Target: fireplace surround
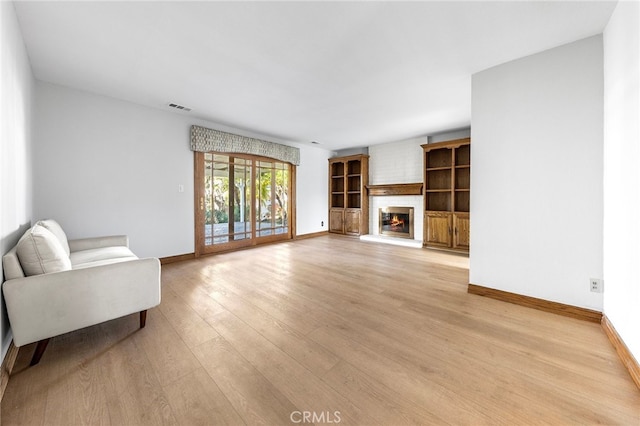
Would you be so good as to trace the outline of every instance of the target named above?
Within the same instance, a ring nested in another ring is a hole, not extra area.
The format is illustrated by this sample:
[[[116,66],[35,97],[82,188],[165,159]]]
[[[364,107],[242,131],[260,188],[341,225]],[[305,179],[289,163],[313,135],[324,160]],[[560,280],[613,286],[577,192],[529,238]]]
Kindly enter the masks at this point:
[[[383,207],[378,209],[378,225],[379,235],[411,239],[414,238],[414,207],[399,207],[393,206],[391,207]]]

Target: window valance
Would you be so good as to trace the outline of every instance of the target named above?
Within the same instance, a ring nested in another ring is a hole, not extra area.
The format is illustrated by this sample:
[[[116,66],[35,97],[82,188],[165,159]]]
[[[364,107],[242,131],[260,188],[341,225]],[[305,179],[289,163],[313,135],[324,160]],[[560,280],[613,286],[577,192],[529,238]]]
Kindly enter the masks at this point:
[[[191,150],[201,152],[209,152],[213,151],[231,153],[243,153],[267,157],[290,163],[297,166],[300,164],[300,152],[298,148],[225,132],[194,125],[191,128]]]

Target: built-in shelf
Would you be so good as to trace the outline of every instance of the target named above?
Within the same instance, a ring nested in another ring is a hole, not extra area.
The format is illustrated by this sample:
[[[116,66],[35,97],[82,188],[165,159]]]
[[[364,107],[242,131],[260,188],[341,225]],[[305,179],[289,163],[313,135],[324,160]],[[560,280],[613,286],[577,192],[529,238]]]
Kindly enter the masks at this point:
[[[428,247],[439,248],[468,252],[470,236],[470,195],[471,161],[470,138],[458,139],[458,140],[422,145],[424,152],[424,220],[423,237],[424,245]]]
[[[329,232],[351,235],[367,234],[369,217],[368,206],[368,197],[364,196],[368,179],[368,155],[353,155],[349,156],[329,159],[329,174],[331,178],[329,182],[330,187],[329,196]]]
[[[423,183],[392,184],[370,185],[367,186],[368,196],[382,196],[405,195],[422,195],[422,191]]]

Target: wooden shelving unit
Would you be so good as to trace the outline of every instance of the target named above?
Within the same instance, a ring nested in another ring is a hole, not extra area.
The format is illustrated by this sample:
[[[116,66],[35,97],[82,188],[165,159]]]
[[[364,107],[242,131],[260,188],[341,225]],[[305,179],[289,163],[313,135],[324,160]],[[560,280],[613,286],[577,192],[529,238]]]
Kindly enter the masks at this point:
[[[329,158],[329,232],[351,235],[360,235],[368,233],[369,212],[368,207],[368,197],[366,191],[366,187],[368,183],[368,155],[355,155],[344,157]]]
[[[423,244],[427,247],[440,248],[468,252],[469,248],[470,213],[470,180],[471,176],[470,139],[466,138],[451,141],[422,145],[424,153],[424,233]]]

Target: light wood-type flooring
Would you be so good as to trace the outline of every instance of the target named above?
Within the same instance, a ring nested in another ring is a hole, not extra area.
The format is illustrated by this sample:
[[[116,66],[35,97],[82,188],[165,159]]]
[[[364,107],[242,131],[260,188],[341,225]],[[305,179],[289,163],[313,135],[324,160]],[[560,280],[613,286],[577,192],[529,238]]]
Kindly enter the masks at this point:
[[[52,339],[39,365],[26,368],[34,346],[22,347],[2,404],[2,424],[55,425],[97,424],[128,425],[146,424],[215,425],[257,424],[274,425],[321,423],[350,425],[457,424],[614,424],[638,426],[640,422],[640,394],[599,325],[468,294],[468,258],[453,254],[365,242],[342,236],[322,236],[162,266],[162,305],[149,311],[146,328],[139,331],[137,314]]]

